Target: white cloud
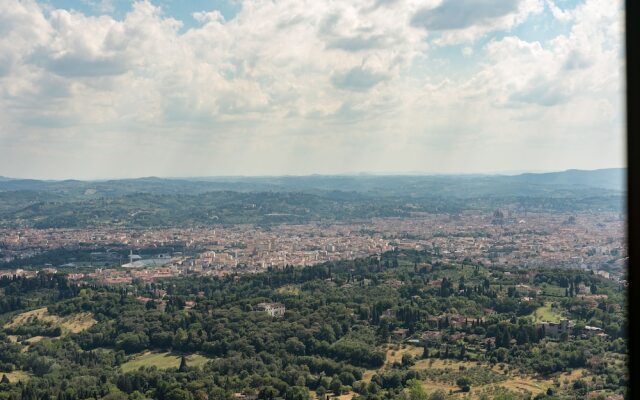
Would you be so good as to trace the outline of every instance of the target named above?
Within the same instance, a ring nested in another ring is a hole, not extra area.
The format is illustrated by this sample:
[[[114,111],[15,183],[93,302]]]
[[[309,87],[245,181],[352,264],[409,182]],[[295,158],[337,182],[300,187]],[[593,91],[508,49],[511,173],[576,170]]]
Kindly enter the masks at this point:
[[[490,32],[510,29],[526,20],[530,15],[542,12],[545,4],[540,0],[513,0],[509,1],[497,0],[443,0],[435,6],[425,6],[419,9],[411,18],[411,24],[439,34],[435,43],[443,45],[459,42],[473,42]]]
[[[517,158],[495,157],[544,137],[542,132],[563,134],[560,143],[584,146],[584,154],[619,129],[621,117],[621,4],[603,0],[590,0],[570,11],[555,10],[553,2],[546,2],[556,18],[574,20],[570,33],[545,43],[526,41],[513,35],[492,41],[483,49],[469,44],[492,31],[508,31],[545,7],[540,0],[523,0],[511,3],[396,0],[325,3],[312,1],[244,2],[239,13],[227,22],[219,11],[206,10],[192,15],[201,25],[188,29],[148,1],[138,1],[121,21],[108,16],[91,17],[75,12],[44,8],[32,0],[0,0],[0,171],[5,175],[51,174],[60,177],[83,173],[90,175],[199,175],[233,173],[300,173],[366,170],[456,170],[523,169]],[[442,78],[431,73],[436,61],[431,58],[431,47],[465,43],[461,54],[481,61],[468,73]],[[452,19],[446,16],[462,5],[479,12]],[[578,156],[564,157],[573,167],[588,166],[588,161]],[[618,163],[615,138],[605,163]],[[475,146],[492,144],[485,156],[475,154]],[[591,135],[580,143],[570,132]],[[455,163],[455,159],[474,159],[476,164]],[[547,147],[534,153],[551,154]]]
[[[551,11],[553,16],[558,20],[564,22],[568,22],[573,20],[575,16],[572,10],[563,10],[557,6],[553,0],[547,0],[547,5]]]

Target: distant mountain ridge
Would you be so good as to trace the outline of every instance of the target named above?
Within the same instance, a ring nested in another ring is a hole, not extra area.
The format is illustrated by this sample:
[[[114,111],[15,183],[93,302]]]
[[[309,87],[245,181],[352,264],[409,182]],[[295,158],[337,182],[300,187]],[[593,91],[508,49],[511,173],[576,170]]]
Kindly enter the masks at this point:
[[[447,197],[470,198],[481,196],[547,196],[552,192],[593,190],[622,193],[626,192],[626,168],[612,168],[589,171],[579,170],[545,173],[531,173],[516,175],[329,175],[294,176],[172,178],[148,177],[91,181],[69,180],[52,181],[46,180],[1,178],[0,186],[0,212],[3,208],[3,200],[11,200],[13,192],[26,192],[19,196],[23,199],[30,196],[49,200],[74,201],[101,198],[111,198],[138,193],[161,194],[189,194],[193,195],[216,191],[255,192],[299,192],[317,194],[334,191],[351,192],[384,197]]]
[[[142,184],[146,185],[184,182],[215,183],[225,185],[245,183],[252,184],[262,183],[268,186],[277,186],[289,184],[312,183],[308,186],[327,186],[354,181],[372,182],[398,178],[409,181],[439,181],[445,179],[463,180],[480,178],[548,185],[577,185],[614,190],[626,190],[627,168],[609,168],[605,169],[587,170],[572,169],[555,172],[533,173],[525,173],[513,175],[491,174],[428,174],[420,175],[416,174],[406,175],[400,174],[394,175],[356,174],[324,175],[314,174],[306,176],[285,175],[281,176],[212,176],[176,178],[172,177],[163,178],[154,176],[134,178],[87,180],[68,179],[64,180],[43,180],[0,176],[0,190],[32,189],[59,186],[121,184]]]
[[[560,172],[540,173],[528,173],[512,176],[511,178],[520,182],[525,182],[539,184],[566,185],[579,185],[607,189],[611,190],[626,191],[627,168],[607,168],[609,169],[585,170],[572,169]]]
[[[152,177],[101,181],[46,181],[23,179],[0,181],[0,226],[30,226],[44,228],[102,226],[126,226],[133,227],[210,225],[215,224],[299,222],[314,220],[384,217],[405,217],[414,212],[443,213],[457,213],[467,210],[481,210],[491,212],[497,208],[507,207],[516,210],[562,212],[609,210],[624,211],[624,170],[611,170],[577,171],[509,176],[456,175],[450,176],[317,176],[192,178],[188,179]]]

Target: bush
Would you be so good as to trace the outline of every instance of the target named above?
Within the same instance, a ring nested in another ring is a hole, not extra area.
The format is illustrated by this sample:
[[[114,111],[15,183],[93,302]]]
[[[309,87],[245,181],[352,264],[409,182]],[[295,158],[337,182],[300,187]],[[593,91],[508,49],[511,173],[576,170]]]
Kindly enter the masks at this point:
[[[460,377],[462,378],[458,378],[456,381],[457,386],[459,386],[463,392],[469,392],[471,383],[470,379],[465,377]]]

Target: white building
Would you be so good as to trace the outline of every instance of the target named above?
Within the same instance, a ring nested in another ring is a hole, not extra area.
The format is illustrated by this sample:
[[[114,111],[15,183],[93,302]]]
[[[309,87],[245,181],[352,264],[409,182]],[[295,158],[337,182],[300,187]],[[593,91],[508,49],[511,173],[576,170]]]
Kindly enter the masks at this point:
[[[258,310],[263,311],[270,315],[272,317],[280,317],[284,316],[286,309],[284,305],[280,303],[268,303],[264,302],[257,305]]]

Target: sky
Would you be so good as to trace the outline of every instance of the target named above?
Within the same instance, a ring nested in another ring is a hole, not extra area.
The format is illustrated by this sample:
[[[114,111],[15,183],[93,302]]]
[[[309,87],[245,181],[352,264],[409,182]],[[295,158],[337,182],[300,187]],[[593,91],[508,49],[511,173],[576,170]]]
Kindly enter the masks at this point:
[[[625,167],[624,6],[622,0],[268,0],[144,0],[0,0],[0,176],[47,179],[85,179],[154,176],[288,175],[370,173],[484,173]]]

